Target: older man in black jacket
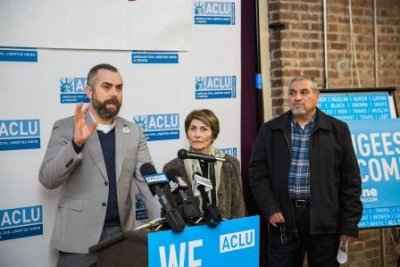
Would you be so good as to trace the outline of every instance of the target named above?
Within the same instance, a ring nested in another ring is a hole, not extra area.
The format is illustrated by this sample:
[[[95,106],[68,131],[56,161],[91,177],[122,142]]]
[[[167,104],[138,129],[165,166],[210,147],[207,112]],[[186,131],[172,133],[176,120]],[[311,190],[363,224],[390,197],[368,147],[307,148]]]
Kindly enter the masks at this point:
[[[268,222],[268,267],[283,266],[281,267],[302,266],[306,251],[309,266],[338,266],[336,259],[339,242],[346,242],[358,236],[358,225],[362,212],[362,205],[360,200],[361,188],[360,172],[352,145],[350,133],[346,124],[320,111],[317,107],[319,92],[313,81],[302,77],[297,77],[290,81],[288,100],[290,111],[264,124],[261,128],[253,148],[249,171],[249,183],[258,206]]]

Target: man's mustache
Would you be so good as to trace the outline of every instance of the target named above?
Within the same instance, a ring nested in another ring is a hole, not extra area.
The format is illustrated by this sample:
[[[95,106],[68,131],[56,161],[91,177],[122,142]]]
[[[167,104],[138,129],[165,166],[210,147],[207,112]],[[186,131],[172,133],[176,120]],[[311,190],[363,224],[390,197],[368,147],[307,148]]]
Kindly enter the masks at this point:
[[[112,99],[105,100],[103,103],[103,105],[112,104],[116,105],[117,106],[121,105],[120,104],[120,103],[117,98],[110,98]]]

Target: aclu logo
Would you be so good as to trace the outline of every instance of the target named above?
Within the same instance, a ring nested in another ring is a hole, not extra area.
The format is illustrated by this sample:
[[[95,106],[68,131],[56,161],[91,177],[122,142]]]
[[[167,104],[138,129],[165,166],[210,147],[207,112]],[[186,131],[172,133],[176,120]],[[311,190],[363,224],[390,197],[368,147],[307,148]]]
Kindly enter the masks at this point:
[[[219,239],[219,252],[221,253],[225,253],[253,247],[255,246],[255,230],[253,229],[249,229],[251,230],[248,230],[221,235]]]
[[[136,123],[143,128],[146,137],[148,141],[155,141],[164,140],[179,139],[180,135],[180,122],[178,113],[172,113],[168,114],[156,114],[138,115],[133,118]]]
[[[196,76],[195,79],[195,99],[211,99],[232,98],[236,98],[236,87],[237,81],[236,76]]]
[[[23,207],[11,209],[0,209],[0,241],[38,235],[43,235],[43,210],[41,204],[36,206]]]
[[[230,147],[226,148],[219,148],[219,150],[223,152],[223,153],[231,156],[237,158],[238,154],[237,148],[235,147]]]
[[[362,202],[366,203],[369,202],[373,202],[378,201],[378,190],[375,188],[365,188],[367,189],[362,189],[362,193],[361,198]]]
[[[86,78],[82,77],[62,77],[59,81],[60,103],[64,104],[75,103],[80,103],[84,102],[85,103],[89,102],[89,98],[87,96],[85,92],[86,80]]]
[[[228,2],[206,1],[196,1],[194,4],[194,24],[198,24],[203,25],[201,24],[216,25],[235,25],[235,2]]]
[[[40,148],[40,121],[37,119],[25,119],[23,120],[0,120],[0,150],[13,150],[32,149],[36,149]]]

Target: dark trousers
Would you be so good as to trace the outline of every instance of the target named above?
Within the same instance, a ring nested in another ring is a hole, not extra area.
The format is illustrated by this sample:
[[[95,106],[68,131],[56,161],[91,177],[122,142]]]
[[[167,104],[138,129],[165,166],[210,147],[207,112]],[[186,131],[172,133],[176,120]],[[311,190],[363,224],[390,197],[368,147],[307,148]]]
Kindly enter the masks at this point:
[[[339,244],[339,234],[326,234],[310,235],[310,214],[309,209],[306,205],[305,207],[295,207],[296,226],[298,230],[298,233],[286,231],[285,226],[281,225],[276,227],[269,225],[268,233],[267,246],[268,251],[267,256],[268,267],[299,267],[303,266],[304,258],[307,252],[308,267],[338,267],[339,265],[336,259],[337,251]]]
[[[97,257],[95,254],[85,254],[69,253],[60,251],[59,253],[59,257],[57,265],[57,267],[96,267]],[[104,227],[103,230],[100,241],[105,240],[106,240],[112,237],[121,232],[121,227],[119,226],[112,226],[110,227]]]

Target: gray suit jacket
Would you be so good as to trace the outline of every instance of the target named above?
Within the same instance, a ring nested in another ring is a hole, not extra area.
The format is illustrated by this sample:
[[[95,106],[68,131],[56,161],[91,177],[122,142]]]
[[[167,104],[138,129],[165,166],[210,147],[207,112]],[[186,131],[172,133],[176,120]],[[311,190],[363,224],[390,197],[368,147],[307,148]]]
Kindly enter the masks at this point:
[[[104,203],[107,203],[108,195],[108,179],[103,155],[97,132],[89,138],[80,154],[76,153],[72,146],[73,130],[73,116],[58,121],[54,124],[50,140],[39,173],[39,179],[43,186],[49,189],[61,187],[61,195],[57,209],[56,219],[51,241],[53,247],[61,251],[75,253],[88,253],[88,248],[99,241],[105,220],[106,210]],[[140,166],[151,159],[143,133],[137,125],[117,116],[115,130],[115,152],[118,207],[120,216],[121,226],[124,231],[131,230],[139,224],[135,219],[135,196],[139,195],[143,197],[150,220],[160,216],[160,207],[156,199],[152,196],[139,171]],[[85,119],[90,123],[91,119],[88,115]]]

